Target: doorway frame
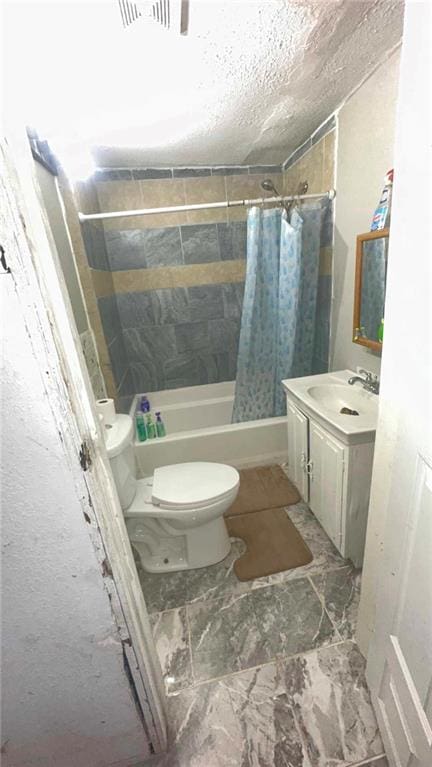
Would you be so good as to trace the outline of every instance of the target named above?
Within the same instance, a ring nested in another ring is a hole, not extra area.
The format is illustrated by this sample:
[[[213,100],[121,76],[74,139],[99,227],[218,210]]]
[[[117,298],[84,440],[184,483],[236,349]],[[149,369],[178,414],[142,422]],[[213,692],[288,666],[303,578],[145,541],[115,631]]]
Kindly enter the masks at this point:
[[[25,129],[19,124],[0,140],[1,196],[5,197],[12,221],[3,241],[8,272],[4,278],[13,280],[28,334],[44,380],[47,397],[66,453],[86,524],[109,598],[114,621],[121,639],[129,675],[125,675],[132,687],[151,752],[158,753],[165,751],[167,746],[166,700],[161,669],[126,527],[106,452],[104,437],[95,407],[95,401],[62,271],[34,169],[34,162]]]

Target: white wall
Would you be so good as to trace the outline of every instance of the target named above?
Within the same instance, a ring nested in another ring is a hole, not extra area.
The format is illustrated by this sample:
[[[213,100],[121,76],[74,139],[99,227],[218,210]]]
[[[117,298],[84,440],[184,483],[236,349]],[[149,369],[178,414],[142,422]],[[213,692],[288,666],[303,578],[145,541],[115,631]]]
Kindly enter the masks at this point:
[[[2,615],[3,625],[2,720],[3,766],[12,767],[128,767],[142,759],[148,752],[146,739],[123,665],[122,647],[112,617],[109,600],[65,453],[42,381],[45,372],[35,359],[13,285],[13,276],[3,276],[1,280],[4,342],[4,363],[1,374],[2,453],[1,468],[3,522],[2,527]]]
[[[392,236],[390,241],[386,309],[386,333],[383,352],[379,416],[376,441],[357,637],[362,651],[367,656],[369,643],[378,621],[390,632],[391,627],[382,614],[376,616],[377,590],[384,573],[388,580],[397,581],[409,532],[401,545],[400,532],[409,523],[408,516],[413,507],[414,485],[418,461],[421,456],[432,462],[432,243],[431,213],[432,197],[432,116],[430,104],[432,61],[431,51],[432,29],[432,13],[429,3],[416,3],[411,0],[406,6],[406,27],[403,41],[400,92],[397,121],[396,162]],[[432,606],[428,605],[429,612],[417,617],[418,625],[411,627],[424,637],[432,616]],[[431,579],[431,561],[417,562],[417,571],[423,566],[424,579]],[[381,596],[392,606],[391,592]],[[368,658],[368,667],[377,662],[377,658]],[[423,589],[421,579],[417,588]]]
[[[399,49],[360,87],[340,110],[338,118],[338,134],[336,158],[336,188],[335,237],[333,258],[334,294],[332,314],[331,369],[355,368],[361,366],[376,373],[380,370],[381,357],[352,342],[356,234],[369,231],[373,212],[379,200],[386,171],[394,166],[394,141],[400,53]]]

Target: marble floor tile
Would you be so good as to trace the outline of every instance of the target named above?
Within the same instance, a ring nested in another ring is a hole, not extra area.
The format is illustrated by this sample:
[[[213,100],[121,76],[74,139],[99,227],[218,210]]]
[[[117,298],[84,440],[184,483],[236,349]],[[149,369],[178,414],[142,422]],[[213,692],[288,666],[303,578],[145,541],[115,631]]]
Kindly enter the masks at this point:
[[[284,703],[283,712],[279,711],[281,703],[277,696],[278,684],[278,671],[276,665],[272,663],[265,666],[238,674],[221,681],[228,691],[235,716],[238,718],[241,731],[241,757],[238,764],[244,767],[272,767],[285,765],[291,767],[301,767],[302,743],[296,728],[292,711]]]
[[[155,614],[151,616],[151,623],[157,652],[163,673],[166,690],[168,694],[191,686],[193,682],[187,621],[186,616],[186,608],[182,607],[165,612]]]
[[[346,566],[346,561],[341,557],[324,531],[308,508],[306,504],[300,503],[288,508],[287,512],[293,522],[300,531],[314,558],[311,563],[298,568],[246,582],[239,582],[233,570],[234,563],[244,550],[245,546],[241,540],[233,541],[230,553],[223,561],[210,567],[193,570],[158,574],[146,573],[140,568],[140,579],[149,612],[159,612],[188,604],[203,599],[221,598],[231,594],[238,594],[275,584],[295,580],[302,577]]]
[[[151,762],[159,767],[292,767],[346,767],[352,762],[363,760],[382,753],[382,746],[364,677],[364,661],[355,644],[349,641],[327,648],[323,648],[284,662],[272,663],[195,687],[170,697],[168,703],[170,746],[168,753]],[[381,760],[369,766],[385,767]]]
[[[266,639],[269,646],[272,659],[281,656],[289,656],[308,651],[323,645],[340,641],[340,638],[310,582],[307,578],[300,578],[293,581],[279,584],[265,588],[252,591],[254,611],[259,618],[260,633]]]
[[[245,544],[239,540],[233,540],[230,552],[223,561],[209,567],[169,573],[148,573],[139,568],[140,579],[149,613],[160,612],[185,605],[203,599],[219,598],[229,594],[243,593],[251,588],[249,584],[239,582],[233,570],[234,561],[245,551]]]
[[[242,738],[239,720],[234,715],[229,694],[225,686],[219,682],[211,682],[170,697],[168,701],[169,736],[170,747],[167,754],[160,756],[156,763],[157,767],[240,767],[241,763],[238,756],[241,752]]]
[[[195,681],[202,681],[218,677],[263,664],[279,656],[290,656],[313,649],[322,645],[340,641],[339,636],[309,580],[304,578],[283,584],[278,584],[217,600],[204,600],[188,605],[187,609],[190,631],[193,671]]]
[[[150,614],[164,611],[183,606],[187,603],[185,571],[162,573],[149,573],[144,570],[138,561],[137,568],[147,608]]]
[[[269,637],[261,632],[261,618],[255,613],[254,592],[229,596],[216,600],[203,600],[187,606],[192,656],[193,672],[196,682],[217,678],[231,673],[263,664],[273,657]]]
[[[327,612],[342,638],[351,639],[355,632],[360,594],[361,572],[351,567],[347,567],[330,571],[311,576],[311,580],[323,601]]]
[[[348,641],[279,663],[279,691],[280,713],[285,706],[292,710],[296,728],[301,737],[302,747],[302,761],[298,764],[310,767],[338,767],[382,753],[383,749],[364,674],[365,662],[357,647],[353,642]]]

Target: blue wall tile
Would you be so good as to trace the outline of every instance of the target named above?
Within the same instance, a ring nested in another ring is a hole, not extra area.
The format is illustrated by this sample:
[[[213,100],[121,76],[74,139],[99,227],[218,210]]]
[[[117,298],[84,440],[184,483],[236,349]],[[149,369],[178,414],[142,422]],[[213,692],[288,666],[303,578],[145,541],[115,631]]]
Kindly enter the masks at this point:
[[[110,266],[108,260],[103,229],[101,224],[90,221],[82,222],[81,229],[84,243],[88,262],[90,267],[100,270],[109,270]]]
[[[164,266],[179,265],[183,263],[180,233],[179,227],[167,227],[169,228],[151,229],[142,230],[142,235],[145,261],[147,268],[155,268]]]
[[[209,320],[208,326],[209,328],[209,345],[210,351],[214,353],[230,351],[233,352],[237,351],[239,338],[240,327],[240,323],[239,319],[228,319],[224,318],[220,319]]]
[[[98,298],[98,306],[101,320],[107,345],[108,345],[117,337],[121,334],[121,324],[115,295],[111,295]]]
[[[121,293],[117,294],[117,303],[120,322],[122,329],[139,327],[145,325],[155,325],[154,305],[151,292],[129,292],[127,293]]]
[[[164,372],[165,388],[177,388],[185,386],[190,386],[197,385],[198,379],[198,368],[196,355],[189,353],[177,355],[168,360],[164,364]]]
[[[177,325],[175,328],[175,334],[177,350],[179,354],[196,350],[209,349],[209,334],[207,321],[201,321],[199,322],[193,322]]]
[[[234,259],[245,259],[247,251],[247,221],[241,222],[234,222],[231,224],[233,248],[233,255]]]
[[[224,317],[229,318],[237,318],[241,317],[243,303],[244,283],[226,283],[221,286],[223,299],[224,313]]]
[[[154,360],[150,359],[143,362],[135,360],[130,363],[130,369],[132,376],[133,384],[135,393],[145,393],[151,391],[157,391],[163,389],[165,380],[162,369]]]
[[[222,176],[243,175],[248,174],[249,170],[249,166],[218,166],[216,167],[212,167],[211,170],[212,176]]]
[[[194,167],[188,168],[186,167],[182,168],[178,167],[173,169],[173,174],[174,178],[191,178],[196,177],[211,176],[211,167]]]
[[[108,350],[114,379],[117,387],[123,382],[125,374],[129,367],[128,360],[123,342],[122,334],[121,334],[115,338],[108,347]]]
[[[161,179],[172,178],[173,173],[171,168],[145,168],[143,169],[133,169],[132,172],[133,179],[138,180]]]
[[[105,234],[106,247],[111,270],[115,271],[141,268],[145,268],[146,264],[144,253],[144,242],[141,229],[129,229],[127,230],[107,230]]]
[[[178,288],[162,289],[154,290],[150,292],[153,310],[154,324],[159,325],[184,323],[191,321],[190,313],[189,298],[187,288]]]
[[[175,330],[174,326],[167,326],[149,326],[138,328],[131,328],[123,330],[123,336],[126,351],[130,362],[134,361],[145,362],[152,359],[158,365],[163,363],[163,361],[176,355],[177,351],[175,339]]]
[[[329,200],[325,205],[321,228],[320,239],[320,243],[321,247],[331,246],[333,241],[333,201]]]
[[[227,224],[217,224],[217,228],[220,254],[221,260],[234,260],[246,258],[247,242],[247,226],[246,222],[234,222]]]
[[[190,225],[181,227],[181,233],[184,263],[188,264],[212,262],[220,260],[219,244],[217,233],[217,229],[215,224],[204,224],[199,225]]]
[[[224,316],[224,309],[221,285],[204,285],[189,287],[188,291],[190,311],[190,316],[191,320],[196,321],[204,319],[220,318]]]

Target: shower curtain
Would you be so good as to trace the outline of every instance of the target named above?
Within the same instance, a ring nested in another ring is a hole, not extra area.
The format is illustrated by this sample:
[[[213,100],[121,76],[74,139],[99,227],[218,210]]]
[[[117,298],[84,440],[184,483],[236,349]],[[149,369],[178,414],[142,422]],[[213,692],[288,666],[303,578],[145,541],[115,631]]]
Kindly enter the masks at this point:
[[[232,421],[239,422],[282,415],[286,413],[285,398],[281,383],[282,379],[311,374],[314,344],[315,319],[319,266],[320,238],[324,207],[319,203],[302,207],[301,214],[294,208],[288,221],[286,212],[279,209],[262,210],[256,207],[249,210],[247,225],[247,264],[238,356],[235,396]]]

